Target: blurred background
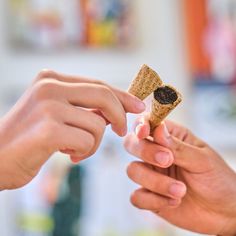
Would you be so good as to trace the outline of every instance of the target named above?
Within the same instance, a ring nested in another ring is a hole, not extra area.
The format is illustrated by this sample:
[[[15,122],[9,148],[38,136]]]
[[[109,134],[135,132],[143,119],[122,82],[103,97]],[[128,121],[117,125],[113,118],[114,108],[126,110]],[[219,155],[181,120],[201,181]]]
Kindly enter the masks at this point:
[[[0,0],[0,72],[1,76],[0,93],[0,112],[2,117],[21,95],[42,68],[48,68],[64,73],[96,78],[126,90],[142,64],[147,64],[157,71],[165,82],[174,85],[183,94],[184,102],[172,113],[171,118],[187,126],[218,150],[232,167],[236,169],[236,92],[235,88],[236,76],[236,0],[148,0],[4,0]],[[7,236],[159,236],[196,235],[176,228],[149,213],[134,209],[129,202],[129,196],[136,186],[127,179],[125,172],[127,164],[134,159],[122,149],[122,139],[116,137],[108,128],[101,148],[92,158],[77,166],[72,166],[66,156],[58,153],[46,164],[37,178],[24,188],[14,191],[5,191],[0,193],[0,235]],[[136,116],[129,116],[129,122],[131,125]]]

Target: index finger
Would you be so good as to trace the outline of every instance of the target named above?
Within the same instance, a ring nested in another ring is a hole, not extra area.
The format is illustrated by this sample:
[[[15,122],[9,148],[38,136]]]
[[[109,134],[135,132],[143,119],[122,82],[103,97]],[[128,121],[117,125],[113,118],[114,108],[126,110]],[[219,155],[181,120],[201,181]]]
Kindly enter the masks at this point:
[[[139,99],[133,95],[126,92],[113,87],[109,85],[102,81],[93,79],[87,79],[89,78],[75,76],[62,74],[51,70],[46,70],[41,71],[34,82],[34,83],[40,80],[48,78],[55,79],[62,82],[73,83],[87,83],[96,84],[100,85],[105,86],[112,90],[117,97],[120,101],[123,106],[125,111],[130,113],[134,113],[137,114],[143,112],[145,109],[145,104]]]
[[[188,130],[188,129],[181,125],[169,120],[166,120],[162,122],[166,127],[169,133],[174,137],[182,141],[192,145],[200,147],[205,146],[205,143],[194,135],[193,133]],[[137,119],[134,124],[134,129],[136,134],[139,139],[145,139],[149,137],[150,133],[150,131],[149,114],[144,114]],[[159,135],[155,135],[155,133],[159,133],[158,131],[162,125],[161,125],[155,129],[154,134],[154,138],[158,139],[157,136]]]
[[[207,146],[204,142],[195,136],[186,128],[182,126],[171,121],[166,121],[161,123],[155,130],[153,136],[153,142],[158,144],[168,149],[173,153],[174,157],[174,162],[175,164],[193,172],[200,172],[210,168],[207,164],[207,160],[204,148]],[[148,130],[150,130],[150,126],[148,120],[148,115],[141,117],[138,121],[138,125],[136,128],[136,136],[140,139],[147,139],[149,136]],[[203,167],[203,163],[205,163]]]
[[[154,134],[154,142],[169,149],[173,153],[174,157],[174,164],[194,173],[200,173],[208,171],[212,169],[211,154],[210,156],[207,148],[206,150],[207,145],[196,137],[191,134],[192,133],[185,128],[185,133],[182,137],[182,139],[175,137],[177,136],[172,129],[172,133],[169,132],[169,128],[163,123],[155,129]],[[188,138],[191,142],[186,141]],[[171,125],[175,125],[172,122]],[[181,135],[181,130],[180,133]],[[178,131],[178,127],[177,128]]]

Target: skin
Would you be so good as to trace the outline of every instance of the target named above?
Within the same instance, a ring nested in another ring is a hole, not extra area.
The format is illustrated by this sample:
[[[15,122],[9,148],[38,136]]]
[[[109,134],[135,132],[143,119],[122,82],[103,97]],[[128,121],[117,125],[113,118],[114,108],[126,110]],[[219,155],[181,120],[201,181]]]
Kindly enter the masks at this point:
[[[163,218],[169,222],[179,227],[192,231],[205,234],[231,236],[236,235],[236,174],[215,151],[204,142],[192,134],[188,129],[170,121],[163,122],[154,132],[153,137],[149,137],[150,129],[149,123],[147,117],[142,117],[137,122],[135,132],[127,136],[125,140],[124,145],[127,151],[141,160],[131,163],[127,170],[129,178],[142,187],[132,193],[131,200],[132,204],[138,208],[148,210]]]
[[[54,153],[58,151],[69,154],[72,161],[76,163],[91,156],[98,148],[103,136],[106,125],[111,124],[113,131],[120,136],[124,136],[127,131],[126,116],[126,112],[139,113],[145,109],[145,105],[135,97],[119,90],[111,87],[100,81],[92,80],[59,74],[53,71],[45,70],[38,75],[36,79],[15,105],[0,121],[0,184],[0,190],[20,188],[30,182],[37,174],[42,166],[49,158]]]

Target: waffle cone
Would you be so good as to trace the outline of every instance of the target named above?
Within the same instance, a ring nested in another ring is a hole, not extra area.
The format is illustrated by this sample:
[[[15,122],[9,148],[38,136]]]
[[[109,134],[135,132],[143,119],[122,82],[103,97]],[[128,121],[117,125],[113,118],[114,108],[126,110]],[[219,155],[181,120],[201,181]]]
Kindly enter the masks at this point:
[[[128,90],[128,92],[132,94],[142,100],[143,100],[147,97],[159,87],[161,86],[163,82],[162,81],[159,76],[156,72],[146,65],[143,65],[138,74],[131,84],[131,85]]]
[[[155,99],[153,99],[152,104],[152,108],[149,119],[151,131],[152,134],[154,130],[154,129],[161,124],[161,123],[169,114],[182,100],[182,97],[180,93],[176,91],[177,90],[170,86],[167,87],[171,87],[176,93],[178,97],[176,101],[174,103],[168,104],[162,104],[158,101]]]

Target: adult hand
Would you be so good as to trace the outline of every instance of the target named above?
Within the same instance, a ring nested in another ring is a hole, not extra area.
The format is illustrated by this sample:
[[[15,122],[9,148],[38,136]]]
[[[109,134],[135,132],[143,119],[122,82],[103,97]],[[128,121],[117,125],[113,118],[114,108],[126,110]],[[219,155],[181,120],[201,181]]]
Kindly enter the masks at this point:
[[[92,155],[97,149],[101,141],[107,123],[111,123],[112,129],[119,135],[123,137],[126,133],[126,112],[138,113],[143,111],[145,108],[143,103],[133,96],[107,85],[103,82],[59,74],[55,72],[45,70],[40,73],[37,78],[8,114],[0,120],[0,189],[12,189],[20,187],[31,181],[33,177],[37,174],[42,166],[54,152],[60,151],[69,154],[73,162],[78,162]]]
[[[142,187],[134,192],[130,199],[133,205],[141,209],[149,210],[173,224],[182,228],[192,231],[206,234],[225,235],[236,235],[236,174],[214,150],[184,127],[169,121],[162,123],[154,132],[153,137],[148,137],[150,132],[150,127],[146,117],[142,117],[138,122],[136,129],[136,133],[130,134],[126,137],[124,145],[128,152],[142,160],[142,162],[134,162],[129,165],[128,170],[128,175],[133,181]]]

